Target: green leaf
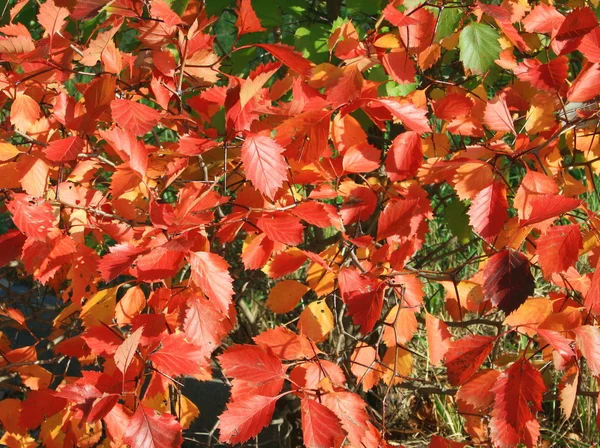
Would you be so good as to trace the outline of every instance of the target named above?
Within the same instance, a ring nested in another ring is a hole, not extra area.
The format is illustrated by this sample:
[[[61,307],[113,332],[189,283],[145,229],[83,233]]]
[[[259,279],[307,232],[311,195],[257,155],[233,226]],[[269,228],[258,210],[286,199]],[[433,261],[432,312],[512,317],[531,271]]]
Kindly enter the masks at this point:
[[[435,38],[436,41],[439,41],[453,34],[457,27],[463,14],[462,10],[458,8],[444,8],[441,12],[438,22]]]
[[[375,15],[381,13],[381,12],[385,3],[381,0],[348,0],[346,5],[351,15],[358,13],[362,15],[366,14],[369,15]]]
[[[271,0],[252,0],[252,5],[259,19],[262,26],[266,28],[274,27],[278,27],[283,25],[283,20],[281,10],[279,5]]]
[[[219,16],[228,8],[234,8],[236,3],[235,0],[205,0],[205,9],[208,16]]]
[[[460,59],[466,68],[478,73],[482,73],[488,70],[493,64],[495,59],[497,59],[501,50],[498,33],[488,25],[480,23],[472,23],[461,31],[459,39]]]
[[[329,54],[328,39],[330,32],[329,27],[323,24],[314,24],[309,27],[300,27],[296,30],[295,37],[295,47],[299,50],[303,52],[304,56],[317,64],[325,62],[329,59]]]
[[[458,238],[460,244],[464,244],[469,241],[471,234],[471,229],[469,223],[469,218],[467,214],[467,207],[459,200],[453,199],[445,209],[443,213],[447,225],[452,234]]]
[[[188,6],[189,0],[172,0],[170,3],[170,8],[176,13],[180,16],[182,16]]]

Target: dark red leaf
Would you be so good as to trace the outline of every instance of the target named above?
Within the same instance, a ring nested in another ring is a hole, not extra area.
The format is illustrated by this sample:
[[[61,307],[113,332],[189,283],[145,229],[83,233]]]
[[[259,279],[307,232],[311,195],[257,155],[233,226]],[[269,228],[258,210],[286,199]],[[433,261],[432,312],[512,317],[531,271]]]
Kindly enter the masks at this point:
[[[484,297],[494,305],[508,314],[515,310],[524,303],[527,298],[533,294],[535,286],[534,278],[531,272],[529,261],[525,255],[519,252],[509,248],[497,253],[490,258],[483,271],[484,280],[483,289]]]

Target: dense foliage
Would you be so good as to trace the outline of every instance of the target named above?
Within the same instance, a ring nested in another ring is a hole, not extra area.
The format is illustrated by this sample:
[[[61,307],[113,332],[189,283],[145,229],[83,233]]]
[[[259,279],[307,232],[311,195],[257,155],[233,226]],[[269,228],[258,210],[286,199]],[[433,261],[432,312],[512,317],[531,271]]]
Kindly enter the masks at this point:
[[[0,22],[0,299],[0,418],[3,444],[10,447],[128,446],[138,448],[204,444],[187,430],[198,415],[197,405],[182,393],[183,377],[224,379],[232,391],[215,435],[222,444],[246,443],[276,418],[285,420],[288,446],[335,447],[423,446],[456,447],[481,443],[501,447],[549,445],[588,446],[598,439],[595,421],[600,370],[600,271],[593,272],[600,255],[598,97],[600,90],[600,32],[597,2],[456,1],[274,0],[23,0],[6,2]]]

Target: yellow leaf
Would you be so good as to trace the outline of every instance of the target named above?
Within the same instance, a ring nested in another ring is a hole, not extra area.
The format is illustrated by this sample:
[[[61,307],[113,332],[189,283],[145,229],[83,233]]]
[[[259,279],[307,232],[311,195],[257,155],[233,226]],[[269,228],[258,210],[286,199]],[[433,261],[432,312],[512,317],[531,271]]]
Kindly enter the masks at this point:
[[[312,76],[308,82],[308,85],[313,88],[319,89],[325,87],[330,86],[336,83],[339,78],[343,75],[343,70],[335,65],[326,62],[320,64],[316,66],[312,69]]]
[[[115,314],[117,323],[122,324],[130,323],[132,318],[136,316],[146,305],[146,298],[142,289],[137,285],[128,289],[123,297],[121,298],[116,307]]]
[[[145,396],[142,401],[143,405],[155,410],[159,412],[159,413],[170,412],[168,405],[170,400],[170,395],[168,389],[164,393],[157,393],[151,396]]]
[[[19,423],[22,401],[12,398],[4,398],[0,403],[0,422],[2,425],[3,429],[9,432],[17,434],[26,433],[25,428],[22,428]]]
[[[319,263],[314,262],[307,271],[307,275],[306,279],[309,287],[320,297],[332,293],[335,287],[336,274],[330,270],[327,269]],[[333,245],[321,253],[320,256],[331,265],[335,262],[341,262],[343,259],[339,253],[337,246]]]
[[[505,318],[504,324],[513,327],[519,327],[518,331],[531,336],[535,335],[535,330],[553,311],[552,302],[547,298],[536,297],[527,299],[518,309],[514,311]]]
[[[457,47],[459,39],[459,32],[455,32],[450,36],[446,38],[444,38],[441,42],[442,47],[447,50],[453,50]]]
[[[0,162],[4,162],[12,159],[17,156],[20,152],[17,147],[9,143],[5,142],[0,142]]]
[[[529,133],[536,134],[540,132],[549,130],[554,126],[556,122],[554,110],[555,110],[555,100],[552,95],[542,92],[534,96],[531,101],[531,105],[527,113],[525,128]]]
[[[397,346],[388,348],[383,358],[382,362],[384,365],[382,368],[384,372],[382,376],[383,379],[386,384],[391,385],[399,384],[409,377],[412,372],[413,362],[411,353],[401,347]]]
[[[116,294],[118,287],[111,288],[99,291],[83,305],[80,317],[83,321],[84,326],[88,328],[94,326],[100,325],[103,323],[110,324],[114,316],[116,304]]]
[[[271,290],[267,299],[266,304],[273,312],[280,314],[288,313],[294,309],[299,302],[303,295],[307,293],[310,289],[305,285],[295,280],[285,280],[276,284]]]
[[[405,307],[399,308],[399,305],[395,305],[389,312],[385,320],[386,326],[384,327],[383,342],[388,346],[393,346],[407,343],[413,336],[417,329],[417,321],[414,309],[410,309]]]
[[[180,394],[177,402],[176,403],[176,414],[180,422],[183,429],[188,429],[193,421],[200,415],[200,411],[194,403],[186,397]]]
[[[381,48],[389,49],[400,48],[401,47],[399,36],[394,34],[388,33],[380,37],[374,42],[374,46]]]
[[[60,327],[72,316],[82,307],[75,303],[71,303],[66,307],[57,315],[53,321],[53,326],[55,329]]]
[[[586,186],[580,181],[574,178],[570,173],[566,171],[562,171],[561,173],[563,176],[563,192],[564,196],[571,197],[575,197],[586,192],[587,190]]]
[[[5,446],[9,448],[34,448],[40,446],[30,435],[23,435],[7,432],[5,432],[0,440],[0,445]]]
[[[66,438],[66,434],[63,430],[63,426],[69,413],[68,408],[66,408],[47,418],[42,424],[40,430],[40,437],[45,447],[52,448],[61,448],[65,447]]]
[[[301,314],[298,324],[299,329],[302,334],[304,334],[315,342],[320,342],[326,339],[327,336],[333,328],[334,320],[332,312],[323,300],[319,300],[311,303]]]
[[[450,153],[449,147],[450,148],[449,138],[446,134],[442,133],[434,133],[430,136],[421,140],[423,151],[425,156],[430,157],[443,157]]]
[[[53,375],[47,370],[38,365],[30,365],[28,366],[23,366],[16,369],[24,385],[28,387],[33,390],[38,390],[48,388],[48,387],[52,381]]]

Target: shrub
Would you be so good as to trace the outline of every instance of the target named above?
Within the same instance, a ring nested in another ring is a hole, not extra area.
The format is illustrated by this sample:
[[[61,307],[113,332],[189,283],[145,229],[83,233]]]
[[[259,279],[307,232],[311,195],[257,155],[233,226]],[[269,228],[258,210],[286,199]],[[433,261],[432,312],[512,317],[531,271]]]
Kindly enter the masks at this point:
[[[504,447],[543,443],[587,446],[598,439],[595,424],[596,377],[600,374],[600,276],[591,272],[600,255],[597,176],[600,148],[597,136],[600,75],[600,30],[595,9],[506,0],[502,4],[432,1],[331,0],[327,1],[198,0],[48,0],[44,2],[7,2],[0,29],[1,94],[0,167],[2,297],[0,350],[2,444],[9,446],[95,446],[170,447],[199,441],[186,431],[198,413],[197,405],[182,394],[182,377],[225,378],[232,394],[219,422],[218,440],[225,444],[246,443],[271,422],[276,411],[287,423],[289,445],[376,447],[398,442],[444,447],[481,443]]]

